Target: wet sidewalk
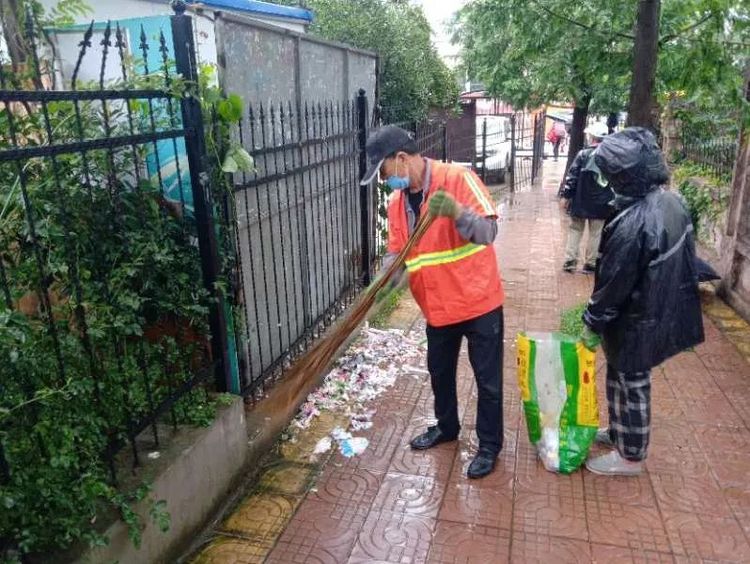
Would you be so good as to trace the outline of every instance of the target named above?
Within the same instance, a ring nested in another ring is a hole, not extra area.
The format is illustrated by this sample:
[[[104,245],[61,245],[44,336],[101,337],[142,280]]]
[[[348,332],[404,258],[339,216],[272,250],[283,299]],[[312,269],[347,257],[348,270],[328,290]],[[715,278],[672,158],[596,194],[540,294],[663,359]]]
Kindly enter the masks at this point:
[[[561,273],[565,220],[554,199],[563,165],[546,161],[543,186],[501,198],[502,221],[496,243],[506,291],[504,379],[505,444],[495,472],[482,480],[468,480],[464,474],[475,449],[476,388],[464,349],[459,366],[459,402],[463,425],[459,441],[421,452],[409,450],[407,441],[432,423],[432,395],[427,376],[405,377],[372,404],[377,409],[371,429],[357,433],[371,442],[363,454],[347,459],[337,452],[316,464],[309,461],[315,444],[336,426],[348,423],[346,417],[323,413],[299,441],[282,447],[259,481],[216,527],[194,563],[304,563],[387,562],[391,563],[600,562],[750,562],[750,327],[710,294],[705,299],[706,343],[659,366],[653,373],[653,432],[646,473],[636,478],[601,478],[581,469],[568,477],[545,472],[528,440],[516,381],[514,340],[518,330],[558,330],[561,311],[587,300],[593,282],[589,276]],[[414,334],[423,334],[425,324],[411,298],[406,298],[392,317],[392,325]],[[606,422],[602,357],[598,359],[600,412]]]

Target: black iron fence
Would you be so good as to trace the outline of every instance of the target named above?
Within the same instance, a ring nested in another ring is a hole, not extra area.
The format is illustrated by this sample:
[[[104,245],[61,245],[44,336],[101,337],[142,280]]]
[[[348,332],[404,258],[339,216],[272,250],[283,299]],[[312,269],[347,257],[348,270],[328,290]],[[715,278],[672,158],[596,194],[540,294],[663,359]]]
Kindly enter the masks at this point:
[[[142,450],[158,448],[163,426],[202,422],[209,403],[208,387],[213,385],[214,364],[221,365],[224,346],[216,337],[220,297],[213,292],[217,275],[208,187],[204,184],[201,112],[195,97],[183,99],[175,90],[177,72],[189,82],[196,78],[191,21],[186,15],[172,18],[174,48],[163,32],[154,40],[141,31],[139,42],[131,44],[123,30],[107,23],[97,53],[92,48],[93,24],[83,36],[75,69],[59,90],[51,90],[54,62],[41,61],[32,17],[27,14],[26,39],[31,48],[26,65],[0,65],[0,451],[0,485],[18,520],[2,518],[0,551],[14,545],[24,526],[43,515],[49,543],[63,537],[77,519],[87,521],[106,496],[106,484],[117,481],[116,468],[123,464],[139,465]],[[97,56],[98,80],[83,81],[79,70]],[[118,81],[104,81],[109,70],[117,68]]]
[[[726,181],[731,181],[738,148],[738,138],[736,133],[718,132],[712,134],[710,128],[684,125],[681,132],[682,142],[682,157],[695,163],[702,165],[710,170],[715,174]]]
[[[256,168],[251,174],[234,174],[236,238],[240,287],[237,301],[242,307],[241,330],[237,332],[242,369],[242,390],[249,396],[260,393],[279,375],[331,324],[353,299],[361,274],[360,204],[357,187],[358,174],[357,113],[354,102],[305,103],[301,108],[289,102],[267,106],[250,104],[245,118],[234,134],[254,159]]]

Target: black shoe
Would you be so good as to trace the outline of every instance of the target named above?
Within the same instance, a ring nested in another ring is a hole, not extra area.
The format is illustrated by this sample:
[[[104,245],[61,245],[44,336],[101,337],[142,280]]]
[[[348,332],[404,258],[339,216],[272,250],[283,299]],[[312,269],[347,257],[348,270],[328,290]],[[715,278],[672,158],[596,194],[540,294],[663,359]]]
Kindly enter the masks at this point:
[[[474,479],[481,478],[492,472],[496,464],[497,454],[489,451],[480,450],[471,462],[467,471],[467,478]]]
[[[446,435],[436,426],[430,426],[426,432],[417,436],[410,441],[410,445],[412,449],[421,450],[426,450],[445,442],[456,441],[458,436],[457,433],[453,435]]]
[[[576,261],[566,261],[563,265],[563,269],[565,272],[572,273],[574,272],[577,264]]]
[[[585,264],[583,268],[583,272],[587,274],[591,274],[595,273],[596,268],[595,265],[589,264]]]

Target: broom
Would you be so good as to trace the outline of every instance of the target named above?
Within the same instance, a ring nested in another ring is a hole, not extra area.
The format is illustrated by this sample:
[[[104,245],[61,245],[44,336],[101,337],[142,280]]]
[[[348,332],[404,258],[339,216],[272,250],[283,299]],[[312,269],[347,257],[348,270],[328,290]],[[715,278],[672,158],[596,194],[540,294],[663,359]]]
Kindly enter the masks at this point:
[[[333,356],[350,335],[364,319],[375,301],[377,294],[389,281],[395,273],[404,266],[408,254],[431,225],[435,218],[430,214],[426,214],[420,221],[404,247],[390,266],[379,279],[369,286],[348,315],[343,318],[335,329],[304,355],[292,368],[286,379],[287,383],[283,387],[285,391],[268,399],[275,406],[268,406],[274,411],[274,407],[282,408],[288,406],[298,395],[308,381],[322,372],[330,363]]]

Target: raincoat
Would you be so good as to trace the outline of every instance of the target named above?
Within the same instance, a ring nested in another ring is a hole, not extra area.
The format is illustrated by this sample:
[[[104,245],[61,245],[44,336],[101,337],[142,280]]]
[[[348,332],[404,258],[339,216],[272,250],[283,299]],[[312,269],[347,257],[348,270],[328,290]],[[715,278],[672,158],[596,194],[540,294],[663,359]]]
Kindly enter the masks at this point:
[[[590,164],[595,147],[590,147],[580,151],[576,156],[568,172],[561,194],[563,198],[570,200],[569,214],[574,217],[588,219],[607,219],[613,212],[610,202],[615,198],[612,190],[607,186],[601,186],[597,181],[597,171]]]
[[[608,180],[616,195],[614,203],[617,213],[604,228],[596,271],[594,290],[583,316],[584,322],[595,332],[602,336],[602,344],[608,363],[621,372],[639,372],[648,370],[674,355],[703,341],[704,337],[695,258],[695,244],[690,217],[680,197],[661,188],[668,179],[668,172],[654,136],[644,128],[628,128],[622,132],[606,137],[595,154],[596,164]]]

